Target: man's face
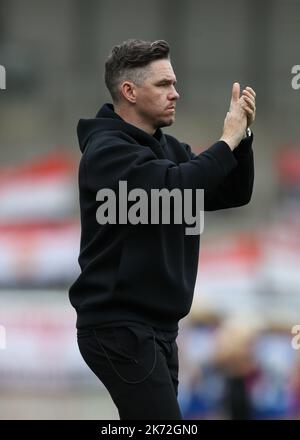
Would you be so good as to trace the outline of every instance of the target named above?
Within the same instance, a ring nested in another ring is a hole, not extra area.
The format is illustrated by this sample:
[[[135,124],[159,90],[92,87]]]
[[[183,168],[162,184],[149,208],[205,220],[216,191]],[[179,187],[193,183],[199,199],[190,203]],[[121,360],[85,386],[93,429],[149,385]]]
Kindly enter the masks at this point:
[[[165,59],[153,61],[149,66],[149,71],[145,80],[142,85],[136,87],[136,99],[135,108],[139,117],[155,130],[157,128],[171,125],[175,119],[175,112],[176,102],[179,97],[179,95],[175,89],[176,79],[170,60]]]

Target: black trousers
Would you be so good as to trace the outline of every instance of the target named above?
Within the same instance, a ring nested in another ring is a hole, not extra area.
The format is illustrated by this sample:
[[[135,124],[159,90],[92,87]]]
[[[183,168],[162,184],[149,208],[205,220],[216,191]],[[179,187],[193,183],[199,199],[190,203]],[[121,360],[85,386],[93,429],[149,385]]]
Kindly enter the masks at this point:
[[[165,420],[183,420],[177,399],[178,389],[178,350],[176,339],[178,332],[162,331],[140,323],[122,321],[91,329],[78,331],[77,338],[80,352],[85,362],[105,386],[118,409],[120,420],[156,419]]]

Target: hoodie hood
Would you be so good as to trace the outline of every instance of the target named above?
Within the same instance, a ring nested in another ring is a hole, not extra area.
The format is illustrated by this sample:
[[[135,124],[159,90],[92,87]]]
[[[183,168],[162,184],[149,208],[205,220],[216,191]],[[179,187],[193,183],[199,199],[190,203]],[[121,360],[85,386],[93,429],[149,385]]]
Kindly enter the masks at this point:
[[[121,131],[133,138],[136,143],[150,147],[159,158],[166,158],[164,147],[166,143],[166,139],[165,136],[160,128],[157,129],[153,136],[135,126],[126,122],[115,112],[112,104],[106,103],[100,109],[96,115],[96,117],[91,119],[80,119],[77,128],[77,133],[81,152],[83,153],[91,136],[97,132],[113,130],[114,131]]]

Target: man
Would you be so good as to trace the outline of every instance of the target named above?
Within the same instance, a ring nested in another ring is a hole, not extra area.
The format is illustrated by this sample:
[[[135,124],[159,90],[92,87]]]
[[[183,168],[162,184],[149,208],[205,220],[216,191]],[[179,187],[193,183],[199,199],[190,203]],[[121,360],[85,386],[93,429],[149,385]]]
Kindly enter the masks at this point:
[[[113,215],[107,223],[97,221],[97,211],[101,205],[98,190],[108,189],[118,195],[119,182],[126,182],[128,190],[139,188],[149,194],[152,189],[204,189],[204,210],[214,210],[245,205],[251,198],[254,174],[252,145],[253,135],[246,130],[255,119],[255,92],[248,86],[241,95],[238,82],[233,85],[230,109],[225,118],[222,137],[204,152],[198,155],[193,154],[189,146],[162,132],[160,127],[169,126],[174,122],[178,93],[175,88],[176,78],[170,61],[168,43],[162,40],[153,43],[139,40],[128,40],[113,49],[106,63],[105,80],[114,104],[103,104],[95,119],[79,120],[78,134],[82,157],[79,169],[79,184],[82,230],[79,262],[82,272],[70,289],[70,300],[77,312],[78,345],[86,363],[106,387],[118,409],[120,419],[182,419],[177,400],[178,376],[178,356],[176,340],[179,320],[188,314],[192,303],[199,253],[199,235],[186,235],[183,224],[144,223],[132,224],[115,220]]]

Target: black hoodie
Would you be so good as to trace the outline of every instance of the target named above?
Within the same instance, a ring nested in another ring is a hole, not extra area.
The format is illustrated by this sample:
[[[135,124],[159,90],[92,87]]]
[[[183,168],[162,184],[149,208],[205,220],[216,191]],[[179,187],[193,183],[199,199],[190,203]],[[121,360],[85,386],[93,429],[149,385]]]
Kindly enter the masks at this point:
[[[81,119],[78,124],[78,136],[82,156],[79,167],[79,180],[81,219],[81,243],[79,259],[81,274],[71,287],[69,293],[70,300],[77,312],[77,329],[100,326],[115,321],[136,321],[164,330],[177,330],[179,320],[188,314],[191,307],[199,257],[199,235],[186,235],[185,224],[108,224],[102,225],[97,222],[96,212],[100,204],[96,199],[96,193],[102,188],[112,188],[117,195],[119,180],[127,181],[128,189],[140,188],[149,193],[151,189],[204,189],[205,211],[241,206],[249,202],[252,192],[254,172],[252,144],[253,135],[243,140],[233,153],[225,142],[219,141],[199,155],[192,154],[190,147],[158,129],[153,136],[126,122],[115,113],[112,104],[104,104],[94,119]]]

